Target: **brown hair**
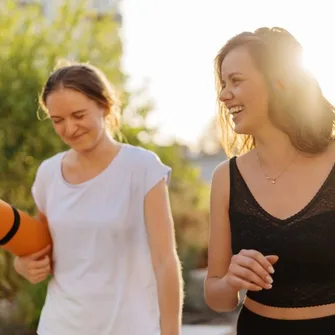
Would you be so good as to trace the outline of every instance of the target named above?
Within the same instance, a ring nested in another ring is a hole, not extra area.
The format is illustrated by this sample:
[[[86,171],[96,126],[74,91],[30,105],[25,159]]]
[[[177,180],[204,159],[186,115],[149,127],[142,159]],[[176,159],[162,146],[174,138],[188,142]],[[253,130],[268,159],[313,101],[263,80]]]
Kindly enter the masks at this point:
[[[97,68],[87,63],[71,63],[67,61],[60,61],[57,65],[53,73],[52,72],[42,90],[39,100],[40,105],[43,111],[48,115],[46,104],[47,97],[53,92],[61,88],[67,88],[80,92],[97,103],[98,105],[107,109],[108,113],[106,117],[106,121],[108,125],[108,129],[112,132],[118,131],[120,124],[120,103],[116,92],[111,85],[104,73]]]
[[[269,91],[269,117],[274,125],[288,135],[293,146],[302,153],[313,154],[323,152],[334,138],[335,122],[335,109],[323,95],[316,79],[304,68],[302,63],[303,49],[297,40],[288,32],[281,28],[263,28],[258,29],[254,32],[244,32],[230,39],[221,49],[215,59],[217,93],[219,99],[222,88],[222,82],[221,65],[226,55],[233,49],[241,46],[246,47],[255,65],[263,75]],[[241,154],[249,151],[255,147],[255,138],[250,135],[239,135],[234,132],[224,104],[218,99],[219,109],[219,116],[222,132],[222,143],[228,157]],[[279,87],[278,82],[282,83],[283,87]]]

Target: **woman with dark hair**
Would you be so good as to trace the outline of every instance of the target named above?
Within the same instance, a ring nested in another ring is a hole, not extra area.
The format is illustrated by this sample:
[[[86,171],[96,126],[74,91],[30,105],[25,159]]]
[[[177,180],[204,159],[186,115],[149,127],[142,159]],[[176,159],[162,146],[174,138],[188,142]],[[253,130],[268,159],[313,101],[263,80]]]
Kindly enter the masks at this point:
[[[335,181],[334,108],[323,95],[318,83],[304,67],[302,63],[303,50],[297,40],[283,28],[261,28],[253,32],[244,32],[230,39],[216,57],[216,66],[219,106],[224,148],[229,158],[215,169],[212,179],[208,273],[205,283],[205,297],[209,306],[218,311],[231,311],[238,305],[238,291],[247,290],[246,297],[238,319],[237,335],[262,334],[335,334]]]
[[[171,169],[162,163],[157,155],[151,151],[115,141],[112,135],[117,130],[119,107],[115,92],[106,77],[99,69],[87,64],[71,64],[56,69],[49,77],[41,95],[41,105],[51,120],[58,135],[70,148],[44,160],[38,169],[32,191],[38,210],[40,220],[48,224],[52,238],[52,263],[48,257],[49,247],[33,255],[15,259],[15,267],[18,273],[34,284],[46,279],[52,264],[52,277],[49,283],[45,304],[42,311],[38,331],[38,335],[126,335],[130,334],[147,335],[179,335],[181,326],[182,280],[179,262],[176,251],[173,224],[166,184],[169,180]]]

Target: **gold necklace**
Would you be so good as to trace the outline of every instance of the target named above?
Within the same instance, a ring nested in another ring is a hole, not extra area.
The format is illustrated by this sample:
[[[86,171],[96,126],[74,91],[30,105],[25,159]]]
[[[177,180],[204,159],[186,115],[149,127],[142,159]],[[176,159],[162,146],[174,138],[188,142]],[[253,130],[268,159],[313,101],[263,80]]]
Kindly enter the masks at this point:
[[[271,182],[273,184],[275,184],[278,178],[280,178],[287,170],[294,161],[297,156],[296,154],[291,161],[285,168],[281,173],[274,178],[269,177],[265,172],[262,164],[257,151],[256,150],[256,155],[261,168],[264,175],[266,179],[267,180]]]

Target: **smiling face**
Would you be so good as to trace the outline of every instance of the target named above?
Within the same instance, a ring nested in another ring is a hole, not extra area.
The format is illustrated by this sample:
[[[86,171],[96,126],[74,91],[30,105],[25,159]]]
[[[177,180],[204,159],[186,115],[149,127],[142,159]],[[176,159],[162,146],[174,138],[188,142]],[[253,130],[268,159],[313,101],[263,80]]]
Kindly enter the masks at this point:
[[[93,150],[106,133],[105,128],[105,118],[106,110],[97,104],[94,100],[90,99],[85,95],[72,89],[61,88],[50,93],[46,100],[46,106],[56,132],[65,143],[78,152]]]
[[[221,90],[220,99],[224,104],[231,118],[236,133],[243,134],[253,135],[265,125],[270,123],[268,112],[268,92],[264,78],[255,65],[246,47],[241,46],[233,49],[224,57],[221,66]]]

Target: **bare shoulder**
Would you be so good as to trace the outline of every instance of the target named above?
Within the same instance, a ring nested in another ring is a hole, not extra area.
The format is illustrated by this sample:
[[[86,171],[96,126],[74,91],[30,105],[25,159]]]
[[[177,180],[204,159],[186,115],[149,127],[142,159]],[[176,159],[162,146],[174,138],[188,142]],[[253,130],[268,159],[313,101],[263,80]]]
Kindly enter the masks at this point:
[[[217,165],[213,172],[212,176],[211,187],[211,205],[213,206],[215,202],[219,201],[220,203],[224,202],[227,206],[229,202],[230,184],[230,159],[224,161]]]
[[[216,182],[220,181],[224,182],[225,181],[229,181],[230,160],[230,159],[228,159],[218,164],[215,168],[212,175],[212,184],[216,183]]]

